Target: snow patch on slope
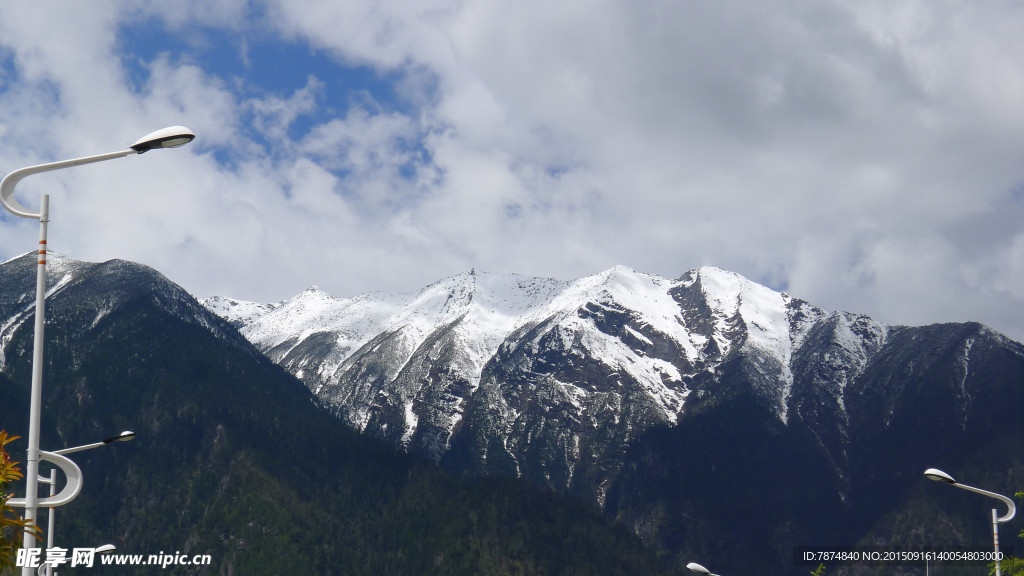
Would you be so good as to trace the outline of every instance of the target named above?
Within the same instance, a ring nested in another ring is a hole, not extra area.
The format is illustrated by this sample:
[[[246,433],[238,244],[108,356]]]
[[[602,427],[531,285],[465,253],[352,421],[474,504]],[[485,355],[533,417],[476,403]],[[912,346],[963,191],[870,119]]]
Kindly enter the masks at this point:
[[[728,335],[736,328],[739,321],[746,330],[746,338],[743,345],[761,350],[777,360],[782,369],[783,388],[780,403],[777,407],[778,415],[785,423],[788,419],[788,401],[792,391],[793,379],[791,360],[794,347],[789,317],[788,296],[749,280],[735,273],[714,267],[703,267],[698,270],[701,286],[707,302],[714,312],[716,321],[715,340],[724,354],[732,343]]]

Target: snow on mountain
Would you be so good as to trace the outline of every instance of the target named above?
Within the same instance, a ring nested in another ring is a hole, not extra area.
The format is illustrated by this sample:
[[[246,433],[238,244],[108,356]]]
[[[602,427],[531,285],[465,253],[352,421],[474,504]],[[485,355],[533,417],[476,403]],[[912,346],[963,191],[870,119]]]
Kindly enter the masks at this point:
[[[14,315],[0,321],[0,369],[3,369],[6,363],[5,350],[9,342],[18,329],[26,322],[33,321],[35,309],[35,282],[30,284],[26,283],[18,293],[15,299],[19,311]],[[46,293],[47,299],[61,292],[86,265],[81,262],[67,258],[55,252],[49,252],[47,256],[47,265],[48,279]],[[16,265],[16,258],[4,263],[4,265]],[[31,252],[32,262],[35,263],[35,252]],[[17,258],[24,259],[25,255]]]
[[[674,280],[642,273],[621,266],[572,281],[470,271],[435,283],[413,294],[372,294],[340,299],[313,287],[282,303],[259,304],[215,297],[203,303],[240,328],[243,335],[276,362],[292,372],[353,427],[440,460],[459,443],[465,456],[484,468],[493,466],[498,453],[484,445],[500,436],[502,457],[512,459],[516,473],[524,473],[520,464],[542,436],[565,455],[565,481],[571,481],[578,460],[621,451],[632,438],[657,423],[675,424],[695,390],[702,398],[715,393],[722,363],[740,358],[744,370],[760,376],[748,379],[781,421],[787,422],[793,376],[792,355],[811,329],[828,316],[827,312],[714,266],[695,269]]]
[[[699,270],[699,277],[709,305],[715,311],[719,329],[715,337],[724,352],[731,343],[723,336],[727,332],[729,319],[738,316],[742,318],[748,329],[747,344],[765,349],[780,358],[788,358],[791,347],[790,327],[787,316],[787,297],[764,286],[752,282],[735,273],[712,267],[704,267]]]
[[[280,304],[258,304],[213,297],[204,303],[239,328],[242,334],[269,358],[299,378],[334,413],[357,430],[464,472],[521,476],[537,484],[572,492],[603,507],[629,450],[654,430],[679,427],[684,419],[739,402],[818,447],[833,468],[840,494],[847,494],[850,431],[880,413],[894,413],[906,363],[924,367],[945,344],[928,344],[927,338],[949,337],[961,378],[974,369],[975,349],[955,341],[960,332],[975,334],[976,325],[932,330],[886,326],[860,314],[828,311],[720,268],[701,266],[671,280],[620,266],[572,281],[469,271],[407,294],[376,293],[340,299],[313,287]]]
[[[203,303],[206,307],[236,327],[244,327],[254,323],[262,315],[281,304],[264,304],[235,300],[216,296],[206,299]]]
[[[286,301],[274,304],[260,304],[216,297],[202,301],[206,306],[239,327],[245,337],[262,349],[270,351],[273,359],[280,361],[311,337],[331,334],[333,357],[321,359],[322,365],[336,368],[381,333],[401,333],[409,355],[433,332],[440,327],[459,321],[459,330],[469,348],[470,363],[478,371],[521,317],[549,295],[560,283],[552,280],[529,278],[515,275],[481,274],[470,272],[435,283],[414,294],[368,294],[349,299],[336,298],[314,287]],[[326,383],[333,371],[321,367],[317,372],[321,377],[320,385]]]
[[[794,326],[791,322],[792,299],[787,295],[755,283],[735,273],[712,267],[702,267],[696,274],[692,274],[689,283],[700,281],[702,290],[716,319],[715,341],[723,354],[727,354],[733,343],[728,336],[735,318],[740,318],[747,331],[744,345],[759,349],[779,361],[783,378],[779,408],[779,416],[785,422],[788,414],[788,400],[793,382],[793,376],[790,368],[794,342],[799,340],[809,327],[808,321]],[[820,313],[812,308],[803,312],[813,317],[820,317]]]
[[[221,338],[233,339],[251,351],[251,345],[223,324],[222,319],[197,303],[191,295],[153,269],[140,264],[121,260],[112,260],[101,263],[79,261],[54,252],[48,252],[46,271],[47,323],[62,321],[61,314],[67,314],[67,309],[74,307],[77,327],[87,330],[94,329],[115,311],[130,303],[132,298],[147,298],[160,305],[183,321],[199,325]],[[2,263],[5,277],[0,287],[0,307],[7,310],[6,318],[0,318],[0,370],[6,365],[11,343],[16,334],[32,329],[35,315],[35,291],[38,259],[35,251]],[[72,304],[66,302],[69,292],[75,292]],[[132,290],[124,290],[125,285]]]

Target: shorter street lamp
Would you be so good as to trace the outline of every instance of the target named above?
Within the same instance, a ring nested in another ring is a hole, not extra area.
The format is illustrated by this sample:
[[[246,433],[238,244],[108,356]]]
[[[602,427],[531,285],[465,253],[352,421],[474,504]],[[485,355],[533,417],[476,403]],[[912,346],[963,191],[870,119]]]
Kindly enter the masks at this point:
[[[104,446],[116,442],[130,441],[136,437],[136,433],[129,431],[124,431],[118,435],[95,443],[50,452],[63,458],[65,454],[73,453]],[[54,545],[55,519],[55,505],[50,505],[48,512],[47,537],[47,549],[52,549]],[[42,502],[55,500],[57,478],[56,469],[52,469],[49,477],[40,477],[37,481],[50,485],[49,498]],[[43,563],[37,571],[37,576],[53,576],[52,565]],[[116,550],[112,544],[107,544],[94,549],[94,554],[106,554]],[[23,506],[26,499],[11,499],[12,505]],[[78,483],[78,491],[81,487],[81,477],[79,472]],[[73,479],[69,477],[67,484],[72,484]],[[58,464],[62,469],[65,467]]]
[[[691,562],[686,565],[687,569],[693,572],[703,574],[706,576],[719,576],[714,574],[702,565],[697,563]]]
[[[1015,504],[1011,499],[1005,496],[995,493],[956,482],[950,475],[940,470],[933,468],[929,468],[923,473],[926,477],[932,480],[944,483],[999,500],[1008,506],[1008,511],[1004,516],[999,517],[996,509],[992,509],[993,534],[995,558],[995,575],[1000,576],[999,546],[998,531],[998,524],[1010,521],[1015,515]]]

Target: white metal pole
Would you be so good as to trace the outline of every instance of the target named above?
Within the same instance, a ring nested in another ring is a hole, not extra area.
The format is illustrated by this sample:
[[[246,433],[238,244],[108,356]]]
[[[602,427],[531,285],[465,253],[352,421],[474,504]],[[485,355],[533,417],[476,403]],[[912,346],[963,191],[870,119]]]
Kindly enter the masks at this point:
[[[997,509],[992,509],[993,530],[995,561],[995,576],[1001,576],[1000,568],[999,549],[998,526],[999,522]]]
[[[25,521],[35,526],[37,515],[40,420],[42,387],[45,314],[47,234],[49,194],[43,194],[42,198],[39,218],[40,224],[36,290],[35,327],[31,388],[30,415],[26,471],[26,494]],[[35,548],[35,534],[30,530],[24,530],[23,548],[28,549]],[[25,566],[22,570],[22,576],[32,576],[32,567]]]
[[[50,506],[48,513],[48,523],[47,528],[48,532],[47,539],[47,550],[54,548],[55,520],[55,507]],[[50,489],[49,494],[51,498],[56,495],[57,470],[55,467],[52,471],[49,479]],[[53,576],[52,565],[46,564],[46,576]]]

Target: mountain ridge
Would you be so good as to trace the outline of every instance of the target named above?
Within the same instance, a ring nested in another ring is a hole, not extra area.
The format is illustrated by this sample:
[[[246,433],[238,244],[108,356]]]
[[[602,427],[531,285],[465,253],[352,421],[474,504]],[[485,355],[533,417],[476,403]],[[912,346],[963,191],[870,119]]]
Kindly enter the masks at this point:
[[[58,264],[51,272],[52,299],[48,303],[48,370],[59,404],[61,441],[101,433],[90,408],[116,388],[144,401],[141,409],[121,410],[117,424],[141,416],[153,432],[181,428],[187,438],[161,440],[166,453],[179,460],[197,452],[219,458],[215,474],[201,472],[183,495],[199,503],[217,488],[216,474],[228,473],[239,497],[260,499],[259,484],[232,470],[219,425],[238,447],[245,437],[289,440],[244,465],[273,486],[280,482],[260,464],[284,457],[272,452],[317,450],[319,459],[340,454],[283,428],[287,416],[275,411],[281,391],[326,433],[341,422],[321,412],[330,411],[381,446],[428,457],[461,476],[515,477],[590,504],[644,539],[680,569],[689,561],[705,560],[723,572],[806,573],[787,551],[796,545],[896,542],[911,545],[955,545],[986,536],[984,516],[972,515],[970,503],[946,507],[920,471],[934,466],[998,491],[1024,484],[1024,430],[1021,426],[1024,347],[977,323],[887,326],[860,314],[827,311],[719,269],[696,269],[672,281],[619,267],[571,283],[471,271],[400,298],[378,294],[347,300],[309,289],[290,311],[285,305],[235,305],[235,320],[286,311],[295,333],[266,332],[268,347],[258,346],[153,270],[115,260],[81,270],[65,281]],[[34,260],[28,257],[3,266],[0,326],[18,327],[5,345],[4,383],[25,380],[31,341],[25,326]],[[135,487],[166,506],[175,501],[141,483]],[[413,498],[404,504],[424,511],[433,505]],[[326,472],[311,468],[300,476],[323,478]],[[230,500],[217,500],[217,510],[231,511]],[[154,398],[151,379],[164,384]],[[188,347],[173,359],[177,343]]]
[[[406,361],[395,367],[398,372],[431,333],[458,321],[469,344],[475,344],[468,377],[477,382],[485,363],[516,330],[544,322],[565,323],[590,304],[588,312],[593,318],[615,311],[601,306],[602,301],[617,301],[624,309],[649,311],[642,320],[657,332],[671,337],[690,364],[729,354],[736,343],[756,347],[786,361],[813,325],[831,314],[853,317],[873,323],[868,317],[839,311],[830,313],[783,292],[777,292],[719,267],[707,266],[693,269],[674,280],[616,266],[600,273],[570,281],[471,271],[438,281],[415,293],[395,294],[372,293],[349,298],[337,298],[315,287],[279,303],[261,304],[217,296],[200,301],[240,329],[244,335],[277,362],[297,366],[288,356],[308,338],[320,338],[328,334],[337,336],[331,362],[324,362],[317,374],[321,382],[309,387],[320,390],[337,370],[373,339],[384,333],[404,333]],[[653,342],[627,323],[625,339],[648,345]],[[668,365],[662,366],[675,381],[685,377]],[[783,400],[778,407],[784,420],[788,408]],[[783,367],[785,380],[791,385],[787,362]],[[294,369],[305,381],[306,369]],[[665,416],[672,420],[677,412],[669,409]],[[679,397],[669,402],[681,406]],[[886,327],[876,323],[883,335]]]
[[[438,461],[454,459],[475,472],[520,474],[540,432],[548,460],[559,459],[559,481],[551,480],[550,469],[540,473],[541,483],[560,490],[569,488],[578,465],[585,460],[608,460],[653,426],[675,425],[687,410],[721,401],[735,387],[749,388],[783,425],[813,397],[828,402],[841,429],[849,425],[846,394],[898,327],[884,325],[863,314],[828,311],[715,266],[698,267],[672,280],[619,266],[571,281],[472,271],[436,282],[415,293],[400,295],[369,294],[341,300],[314,288],[272,306],[240,302],[217,296],[202,303],[238,326],[241,332],[274,361],[290,371],[354,428]],[[609,486],[618,472],[614,465],[595,483]],[[602,505],[604,489],[596,488],[590,498]],[[794,396],[794,387],[817,389]],[[743,378],[722,377],[730,369]]]

